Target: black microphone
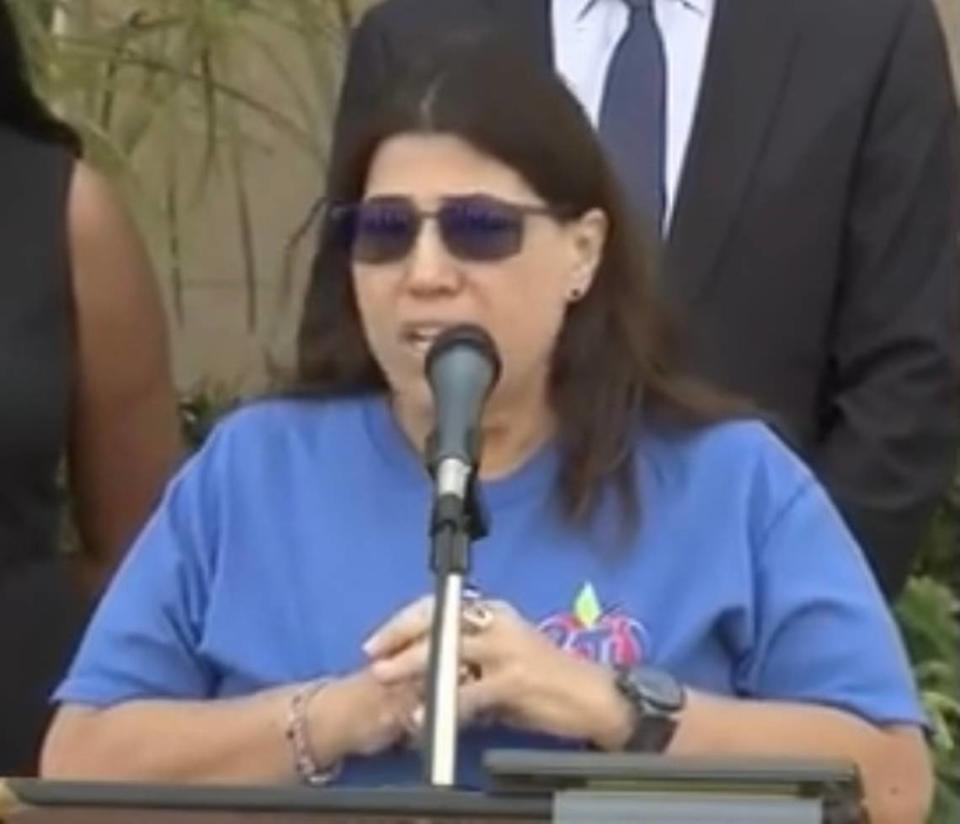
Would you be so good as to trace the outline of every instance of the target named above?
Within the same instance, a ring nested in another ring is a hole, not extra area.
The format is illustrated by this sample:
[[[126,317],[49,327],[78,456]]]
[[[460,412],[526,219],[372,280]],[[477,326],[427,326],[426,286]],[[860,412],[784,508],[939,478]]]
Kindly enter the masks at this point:
[[[437,482],[437,494],[453,494],[462,499],[466,493],[466,484],[479,461],[481,448],[480,422],[484,405],[500,376],[501,362],[494,341],[484,329],[476,325],[462,324],[444,330],[431,345],[425,361],[425,373],[434,398],[435,426],[427,442],[427,465]]]

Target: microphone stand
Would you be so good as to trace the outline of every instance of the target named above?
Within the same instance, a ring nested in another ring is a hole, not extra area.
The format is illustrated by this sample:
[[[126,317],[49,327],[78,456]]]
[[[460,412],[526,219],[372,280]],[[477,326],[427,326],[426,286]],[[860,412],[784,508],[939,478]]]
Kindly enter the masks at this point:
[[[429,669],[425,710],[425,766],[429,783],[435,787],[452,787],[455,783],[458,729],[457,695],[459,686],[461,617],[464,581],[470,570],[470,542],[486,536],[489,524],[477,487],[475,461],[472,465],[458,457],[445,457],[436,462],[434,470],[435,492],[430,525],[431,549],[431,568],[435,577],[435,609],[431,628]],[[481,451],[471,450],[475,456]]]

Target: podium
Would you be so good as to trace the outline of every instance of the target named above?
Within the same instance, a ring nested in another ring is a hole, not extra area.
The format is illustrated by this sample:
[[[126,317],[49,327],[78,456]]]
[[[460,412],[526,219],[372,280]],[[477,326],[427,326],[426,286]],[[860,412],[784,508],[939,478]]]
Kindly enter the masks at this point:
[[[783,760],[676,758],[629,754],[625,755],[515,751],[491,751],[484,760],[492,779],[488,791],[480,792],[412,787],[390,788],[317,788],[298,786],[228,786],[46,781],[35,779],[0,780],[0,824],[324,824],[455,824],[553,822],[557,824],[861,824],[866,821],[860,802],[860,786],[854,766],[843,763]]]

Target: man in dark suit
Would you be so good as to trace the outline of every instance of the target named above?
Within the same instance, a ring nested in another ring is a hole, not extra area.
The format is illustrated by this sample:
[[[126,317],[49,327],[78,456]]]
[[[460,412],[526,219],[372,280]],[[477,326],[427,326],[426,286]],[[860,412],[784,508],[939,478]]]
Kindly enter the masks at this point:
[[[490,33],[560,71],[604,134],[604,118],[616,120],[612,75],[630,66],[658,79],[638,123],[657,116],[663,141],[652,155],[661,172],[656,191],[640,181],[638,201],[664,230],[664,290],[685,308],[698,372],[721,385],[752,397],[777,416],[796,449],[817,469],[863,546],[884,589],[891,597],[901,588],[935,502],[948,483],[960,420],[958,381],[960,282],[960,135],[941,30],[930,0],[388,0],[365,15],[352,42],[334,145],[333,164],[359,113],[374,99],[383,80],[451,32]],[[307,336],[322,300],[322,284],[315,283],[300,335]],[[617,53],[630,40],[633,54]]]

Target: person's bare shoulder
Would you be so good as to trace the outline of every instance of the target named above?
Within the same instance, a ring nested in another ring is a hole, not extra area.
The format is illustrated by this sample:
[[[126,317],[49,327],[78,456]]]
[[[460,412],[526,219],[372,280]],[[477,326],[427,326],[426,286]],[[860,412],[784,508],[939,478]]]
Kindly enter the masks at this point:
[[[81,324],[86,317],[95,317],[102,322],[121,320],[117,313],[130,314],[128,322],[146,322],[164,338],[161,304],[157,286],[145,247],[130,215],[114,188],[102,174],[80,159],[75,165],[68,198],[68,233],[75,300]]]

